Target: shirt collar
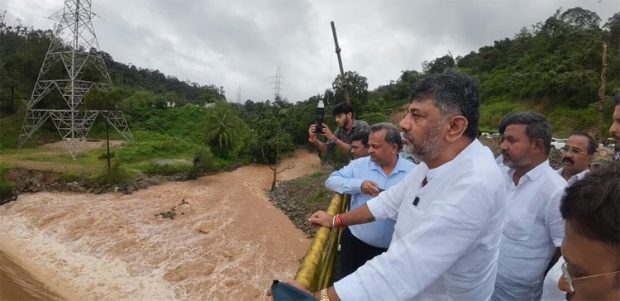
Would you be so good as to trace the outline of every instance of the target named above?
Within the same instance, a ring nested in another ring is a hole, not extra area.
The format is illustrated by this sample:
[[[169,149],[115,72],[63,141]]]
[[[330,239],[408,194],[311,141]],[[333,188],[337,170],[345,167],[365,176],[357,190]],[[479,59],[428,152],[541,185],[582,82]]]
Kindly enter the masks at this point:
[[[478,153],[483,146],[478,140],[479,139],[475,139],[466,147],[454,158],[452,160],[445,163],[438,167],[428,170],[426,177],[429,182],[433,179],[445,173],[450,171],[453,166],[457,164],[462,160],[469,158],[471,158],[472,154]]]
[[[549,162],[549,160],[547,159],[529,171],[524,175],[520,178],[519,182],[523,182],[522,181],[521,179],[527,179],[533,181],[535,180],[544,174],[546,170],[551,169]],[[511,168],[510,173],[511,175],[514,174],[515,170]]]
[[[397,172],[406,172],[407,170],[405,159],[401,158],[398,154],[397,159],[397,161],[394,169],[391,174],[393,174]],[[368,156],[369,163],[370,165],[370,169],[383,171],[382,170],[382,168]]]
[[[582,179],[589,171],[588,169],[584,169],[584,170],[570,177],[569,180],[574,178],[578,179]],[[561,176],[563,177],[562,170],[563,172],[563,168],[559,168],[559,169],[555,171]]]

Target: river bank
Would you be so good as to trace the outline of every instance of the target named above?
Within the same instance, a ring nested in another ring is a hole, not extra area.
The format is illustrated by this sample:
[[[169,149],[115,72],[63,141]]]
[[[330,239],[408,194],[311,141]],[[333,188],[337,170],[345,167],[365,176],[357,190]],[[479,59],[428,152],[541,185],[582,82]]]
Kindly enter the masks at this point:
[[[0,250],[17,259],[18,264],[66,300],[261,300],[272,279],[292,277],[310,242],[304,233],[294,227],[288,217],[270,203],[265,194],[271,183],[271,170],[264,166],[252,165],[190,181],[165,183],[129,194],[115,193],[92,194],[68,192],[45,192],[20,194],[17,201],[0,206],[0,229],[5,235],[0,244]],[[278,175],[279,179],[287,180],[317,171],[321,167],[317,155],[299,150],[289,161],[294,167]]]

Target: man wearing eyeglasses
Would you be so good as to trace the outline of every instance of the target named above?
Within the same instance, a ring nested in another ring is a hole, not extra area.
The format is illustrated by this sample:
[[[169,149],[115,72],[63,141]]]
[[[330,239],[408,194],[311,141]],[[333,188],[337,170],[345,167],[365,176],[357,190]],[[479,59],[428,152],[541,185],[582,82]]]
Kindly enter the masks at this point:
[[[562,243],[561,250],[566,263],[562,265],[563,275],[559,280],[558,287],[565,292],[568,300],[620,300],[620,161],[616,161],[600,170],[587,175],[583,180],[578,181],[567,189],[561,203],[560,209],[562,216],[565,220],[565,237]]]
[[[564,147],[561,148],[562,164],[564,166],[556,171],[571,185],[577,181],[583,179],[590,170],[589,168],[594,160],[594,155],[596,151],[597,143],[595,139],[590,135],[584,132],[574,132],[568,138]],[[544,281],[542,300],[563,300],[563,293],[558,290],[557,283],[558,276],[562,274],[561,266],[565,261],[561,256],[558,261],[548,272]]]
[[[557,172],[571,185],[578,180],[582,179],[589,170],[589,167],[593,160],[593,158],[597,148],[597,141],[591,136],[584,132],[575,132],[569,136],[564,147],[561,148],[562,167]]]

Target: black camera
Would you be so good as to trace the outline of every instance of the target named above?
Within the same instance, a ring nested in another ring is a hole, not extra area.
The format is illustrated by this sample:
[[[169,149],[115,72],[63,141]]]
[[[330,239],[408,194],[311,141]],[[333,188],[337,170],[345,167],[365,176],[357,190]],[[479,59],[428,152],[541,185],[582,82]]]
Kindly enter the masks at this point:
[[[322,134],[323,132],[323,126],[322,126],[324,119],[324,104],[322,100],[319,100],[316,111],[316,129],[315,134]]]

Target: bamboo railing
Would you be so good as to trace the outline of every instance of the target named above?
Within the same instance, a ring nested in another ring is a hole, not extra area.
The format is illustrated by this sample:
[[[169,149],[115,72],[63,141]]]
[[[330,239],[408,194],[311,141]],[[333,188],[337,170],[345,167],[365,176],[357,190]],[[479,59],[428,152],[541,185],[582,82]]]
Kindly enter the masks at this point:
[[[335,259],[340,236],[342,233],[342,228],[331,228],[321,227],[316,233],[296,274],[295,280],[303,285],[311,291],[318,291],[331,285]],[[327,209],[327,213],[333,215],[345,212],[348,207],[349,195],[334,194]]]

